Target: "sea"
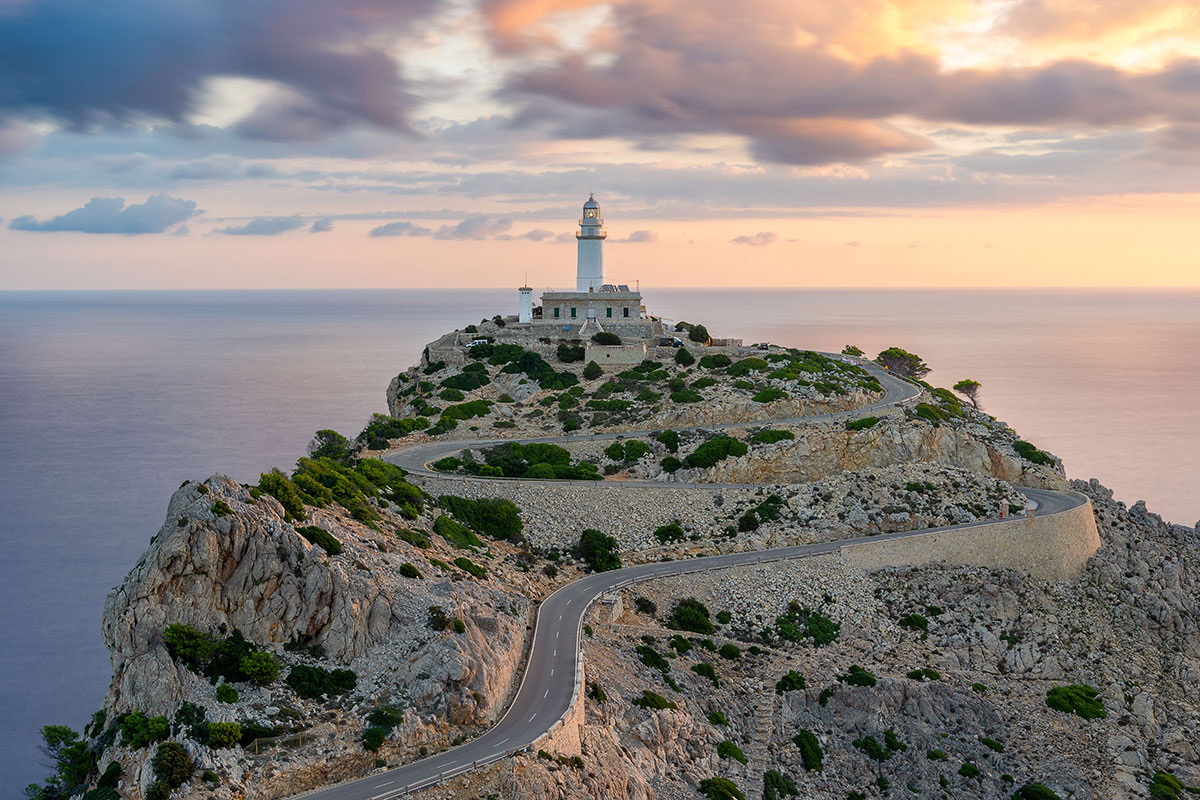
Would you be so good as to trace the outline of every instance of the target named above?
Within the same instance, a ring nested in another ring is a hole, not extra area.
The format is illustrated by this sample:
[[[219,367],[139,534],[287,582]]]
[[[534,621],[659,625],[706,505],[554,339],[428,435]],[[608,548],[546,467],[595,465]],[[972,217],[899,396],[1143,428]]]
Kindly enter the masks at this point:
[[[37,748],[41,725],[66,724],[80,730],[104,696],[112,669],[100,633],[105,596],[133,566],[163,521],[170,493],[184,481],[223,472],[245,483],[274,466],[288,468],[303,454],[314,430],[331,427],[353,437],[373,412],[384,411],[388,380],[418,359],[424,345],[445,331],[516,309],[515,289],[474,290],[30,292],[0,294],[0,609],[0,796],[12,797],[47,773]],[[835,352],[852,343],[871,355],[893,345],[918,353],[934,369],[927,380],[946,387],[965,377],[981,382],[981,407],[1012,425],[1027,440],[1062,457],[1071,477],[1097,477],[1128,504],[1139,500],[1172,521],[1192,526],[1200,514],[1200,290],[643,289],[649,310],[668,319],[704,323],[714,335]]]

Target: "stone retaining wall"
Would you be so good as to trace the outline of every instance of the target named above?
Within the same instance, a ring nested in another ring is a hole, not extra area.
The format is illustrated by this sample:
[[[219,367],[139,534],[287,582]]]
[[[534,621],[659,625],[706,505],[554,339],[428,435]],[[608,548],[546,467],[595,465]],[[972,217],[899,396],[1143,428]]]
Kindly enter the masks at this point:
[[[936,563],[1016,569],[1047,580],[1066,581],[1079,577],[1086,562],[1101,546],[1091,503],[1087,501],[1079,507],[1052,515],[1032,519],[1018,518],[987,525],[844,546],[840,552],[850,564],[870,570],[893,566],[917,566]]]

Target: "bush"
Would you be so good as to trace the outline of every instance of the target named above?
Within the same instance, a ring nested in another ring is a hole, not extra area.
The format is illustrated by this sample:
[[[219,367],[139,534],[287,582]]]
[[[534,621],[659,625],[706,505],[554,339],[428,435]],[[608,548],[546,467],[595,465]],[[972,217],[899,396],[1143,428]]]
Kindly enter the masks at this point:
[[[698,791],[710,800],[745,800],[745,796],[731,780],[721,777],[713,777],[700,780]]]
[[[776,800],[781,797],[790,796],[798,796],[798,789],[792,780],[776,770],[768,770],[763,777],[764,786],[763,791],[763,800]]]
[[[241,659],[239,665],[242,672],[250,682],[263,687],[273,682],[278,678],[280,670],[280,663],[276,657],[268,652],[259,651],[250,653]]]
[[[146,717],[143,712],[135,711],[120,717],[120,727],[122,743],[132,749],[140,749],[156,742],[164,740],[169,736],[169,720],[164,716]]]
[[[732,758],[743,764],[747,763],[746,757],[737,744],[730,740],[724,740],[717,745],[717,753],[720,758]]]
[[[713,627],[709,612],[705,605],[696,598],[685,598],[676,603],[667,621],[667,626],[673,629],[708,635],[713,634]]]
[[[1108,717],[1098,690],[1088,685],[1067,685],[1051,689],[1047,692],[1046,705],[1053,709],[1067,713],[1072,713],[1086,720]]]
[[[227,683],[221,683],[217,688],[215,693],[216,699],[220,702],[229,703],[233,703],[237,701],[239,697],[239,692],[233,687]]]
[[[556,354],[559,361],[566,363],[570,363],[582,361],[585,357],[585,349],[580,343],[569,343],[564,341],[559,343],[557,347]]]
[[[482,579],[486,577],[486,569],[476,564],[465,557],[458,557],[453,560],[454,565],[465,571],[477,579]]]
[[[664,657],[651,647],[647,645],[639,645],[635,651],[638,654],[640,662],[652,669],[662,672],[664,675],[670,672],[670,664]]]
[[[634,705],[649,709],[665,709],[674,710],[678,708],[677,704],[649,690],[644,690],[641,697],[632,701]]]
[[[703,325],[692,325],[688,332],[688,337],[691,341],[703,344],[707,344],[711,338],[705,326]]]
[[[452,375],[441,381],[440,385],[444,388],[455,389],[466,392],[473,391],[490,383],[489,377],[484,373],[476,371],[465,371],[458,374]]]
[[[590,570],[594,572],[602,572],[621,568],[621,562],[617,552],[617,541],[611,536],[606,535],[595,529],[588,529],[582,532],[579,544],[576,549],[579,557],[586,562]]]
[[[691,666],[691,670],[695,673],[711,680],[715,689],[720,687],[720,681],[711,664],[704,662],[700,662]]]
[[[242,736],[242,730],[241,725],[235,722],[209,722],[208,727],[208,745],[215,749],[228,748],[238,744]]]
[[[341,553],[343,549],[341,542],[325,530],[315,526],[302,526],[294,530],[311,543],[318,546],[331,556],[335,556]]]
[[[913,630],[917,630],[923,632],[928,632],[928,620],[920,614],[913,613],[902,617],[899,621],[899,626]]]
[[[145,800],[168,800],[172,790],[166,783],[159,781],[154,781],[148,788],[145,794]]]
[[[601,685],[597,682],[590,682],[587,687],[587,696],[600,704],[606,703],[608,700],[607,696]]]
[[[746,444],[732,437],[725,435],[720,435],[702,444],[682,461],[688,468],[708,468],[730,456],[738,457],[746,454],[748,449]]]
[[[980,737],[980,742],[986,747],[997,753],[1002,753],[1005,749],[1004,745],[1000,742],[994,739],[987,737]]]
[[[801,674],[794,670],[790,670],[775,684],[775,694],[782,694],[789,691],[796,691],[806,689],[806,683],[805,678]]]
[[[433,532],[441,536],[449,543],[459,549],[468,549],[473,546],[482,547],[482,542],[469,528],[443,515],[437,518],[432,526]]]
[[[919,356],[897,347],[891,347],[879,353],[875,360],[891,372],[905,378],[916,380],[921,380],[930,372],[930,368],[925,364]]]
[[[677,471],[683,467],[683,462],[673,456],[665,456],[660,465],[664,472],[672,473]]]
[[[685,347],[679,347],[674,354],[674,360],[676,364],[684,368],[689,367],[695,363],[696,359]]]
[[[847,673],[836,676],[838,681],[852,686],[871,687],[875,686],[877,682],[876,678],[873,674],[857,665],[851,665]]]
[[[863,753],[870,759],[880,763],[884,762],[890,759],[892,755],[892,751],[879,744],[875,738],[870,736],[866,736],[853,740],[852,745]]]
[[[935,749],[928,751],[927,756],[928,760],[935,761],[943,761],[948,759],[947,755],[944,751],[935,748]]]
[[[747,357],[733,364],[726,369],[726,374],[735,377],[746,377],[752,372],[767,370],[768,364],[764,359],[757,357]]]
[[[769,387],[760,391],[752,397],[752,402],[763,403],[767,403],[788,397],[787,393],[780,389],[773,387]]]
[[[167,741],[162,743],[155,752],[154,757],[150,759],[150,765],[154,770],[155,781],[161,781],[173,789],[177,789],[192,779],[192,775],[196,774],[196,764],[192,764],[192,757],[188,756],[186,748],[177,741]]]
[[[678,451],[679,441],[679,433],[673,430],[665,430],[658,434],[655,440],[664,445],[668,452],[675,453]]]
[[[981,773],[978,767],[970,762],[966,762],[959,767],[958,774],[966,778],[977,778]]]
[[[738,520],[737,525],[738,532],[749,532],[755,530],[759,527],[759,521],[753,510],[751,510],[742,515]]]
[[[677,521],[667,525],[659,526],[654,532],[655,538],[661,543],[675,542],[682,541],[685,537],[685,532]]]
[[[443,495],[438,498],[439,505],[473,530],[496,539],[507,539],[512,540],[520,536],[522,528],[522,522],[519,508],[509,500],[501,498],[487,498],[471,499],[447,495]]]
[[[780,441],[789,440],[794,440],[795,436],[793,432],[785,430],[774,430],[768,429],[757,432],[750,439],[751,443],[760,444],[772,444]]]
[[[419,571],[413,564],[406,562],[400,566],[399,571],[400,575],[406,578],[413,579],[423,579],[423,575]]]
[[[936,670],[929,668],[921,668],[908,671],[906,677],[918,681],[926,679],[933,680],[939,680],[941,676]]]
[[[457,472],[463,465],[462,461],[454,457],[447,457],[434,462],[430,465],[439,472],[452,473]]]
[[[727,367],[732,364],[732,360],[726,355],[718,353],[702,356],[699,361],[699,367],[707,369],[717,369]]]
[[[869,429],[873,427],[879,422],[878,418],[872,416],[853,421],[846,422],[846,429],[850,431],[859,431]]]
[[[622,341],[618,335],[608,331],[599,331],[591,337],[591,341],[599,345],[606,346],[616,346],[621,345]]]
[[[1022,440],[1018,440],[1013,446],[1018,455],[1027,460],[1039,465],[1054,465],[1054,458],[1043,451],[1041,451],[1029,442]]]
[[[374,752],[379,750],[382,746],[389,732],[387,728],[379,726],[373,726],[366,729],[362,736],[362,742],[364,749]]]
[[[288,521],[304,519],[305,515],[301,493],[289,477],[277,469],[273,469],[270,473],[260,473],[260,481],[256,489],[275,498],[284,507],[285,517]]]
[[[670,395],[672,402],[684,404],[702,402],[704,398],[697,392],[691,389],[686,388],[673,391]]]
[[[1156,800],[1182,800],[1185,794],[1200,794],[1200,789],[1186,786],[1172,774],[1164,771],[1156,771],[1152,777],[1148,790],[1150,797]]]
[[[715,726],[728,726],[729,722],[723,712],[713,712],[708,715],[707,719],[709,723]]]
[[[603,369],[594,361],[590,361],[585,367],[583,371],[583,377],[587,380],[594,380],[599,378],[603,373]]]
[[[355,688],[357,681],[355,673],[346,669],[335,669],[331,671],[322,668],[297,665],[290,669],[286,682],[298,696],[307,699],[316,699],[323,696],[334,697],[345,693]]]
[[[429,428],[429,421],[426,417],[398,418],[376,413],[372,415],[371,419],[356,439],[361,442],[376,443],[382,442],[385,447],[387,440],[405,437],[416,430],[423,430]],[[376,447],[372,444],[372,449],[382,449],[382,447]]]
[[[447,388],[438,393],[438,397],[443,400],[450,402],[457,402],[465,400],[465,395],[461,390],[452,388]]]
[[[740,659],[741,655],[741,649],[732,643],[726,643],[719,648],[717,652],[720,657],[729,660],[733,660]]]
[[[1061,800],[1060,796],[1043,784],[1038,782],[1033,782],[1022,787],[1016,791],[1013,795],[1014,800]]]
[[[803,764],[807,771],[821,771],[823,760],[823,751],[815,735],[810,730],[802,730],[793,738],[793,742],[800,751]]]
[[[637,612],[653,616],[655,615],[657,610],[656,605],[654,602],[643,596],[638,596],[634,602],[635,608]]]

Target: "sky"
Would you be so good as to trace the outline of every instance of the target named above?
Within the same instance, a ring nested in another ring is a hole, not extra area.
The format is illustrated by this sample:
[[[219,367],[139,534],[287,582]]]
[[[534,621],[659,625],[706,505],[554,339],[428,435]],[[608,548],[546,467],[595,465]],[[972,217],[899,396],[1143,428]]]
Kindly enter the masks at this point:
[[[0,0],[0,289],[428,287],[571,286],[581,204],[594,191],[607,223],[606,266],[610,279],[647,286],[1200,286],[1200,7],[1192,0],[755,0],[336,0]]]

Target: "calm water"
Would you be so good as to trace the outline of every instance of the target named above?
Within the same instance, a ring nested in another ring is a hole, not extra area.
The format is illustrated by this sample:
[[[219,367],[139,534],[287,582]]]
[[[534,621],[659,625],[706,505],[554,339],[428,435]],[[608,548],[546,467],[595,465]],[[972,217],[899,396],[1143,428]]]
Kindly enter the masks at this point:
[[[205,292],[0,294],[0,608],[0,714],[0,795],[9,796],[44,774],[36,748],[37,728],[53,721],[80,727],[102,699],[111,670],[99,631],[104,597],[134,563],[162,522],[169,494],[183,481],[222,471],[249,483],[268,467],[292,465],[317,428],[333,427],[353,436],[373,411],[382,411],[387,381],[417,358],[423,345],[441,332],[498,312],[515,313],[514,290],[471,291]],[[670,290],[646,291],[649,308],[670,318],[705,322],[713,333],[835,351],[850,342],[872,354],[894,344],[919,353],[936,369],[929,380],[947,385],[967,376],[983,382],[982,404],[1036,444],[1063,456],[1073,477],[1098,476],[1128,502],[1141,498],[1170,519],[1191,525],[1200,515],[1200,498],[1193,492],[1199,478],[1200,294],[1192,292]]]

